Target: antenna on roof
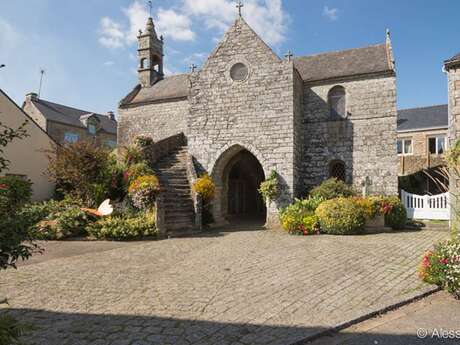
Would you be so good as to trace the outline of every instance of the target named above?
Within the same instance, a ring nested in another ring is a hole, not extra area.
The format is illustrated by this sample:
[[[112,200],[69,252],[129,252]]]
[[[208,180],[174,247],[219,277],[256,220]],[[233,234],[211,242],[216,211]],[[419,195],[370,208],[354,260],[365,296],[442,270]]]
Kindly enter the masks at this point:
[[[40,74],[40,81],[38,94],[38,98],[40,98],[42,86],[44,74],[45,74],[45,70],[43,69],[41,69],[40,72],[41,76]]]

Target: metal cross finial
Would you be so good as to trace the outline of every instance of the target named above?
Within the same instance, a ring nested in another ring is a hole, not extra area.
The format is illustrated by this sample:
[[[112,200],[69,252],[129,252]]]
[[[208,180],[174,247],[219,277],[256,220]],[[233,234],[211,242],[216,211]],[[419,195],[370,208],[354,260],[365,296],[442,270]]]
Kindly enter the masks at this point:
[[[195,72],[195,71],[197,67],[196,65],[192,63],[190,66],[190,70],[192,73]]]
[[[149,10],[150,16],[151,18],[152,14],[152,1],[148,1]]]
[[[292,57],[293,57],[293,53],[289,50],[285,55],[285,56],[287,60],[287,61],[291,61]]]
[[[238,13],[241,18],[242,15],[242,7],[244,7],[244,5],[240,0],[236,6],[237,10],[238,8]]]

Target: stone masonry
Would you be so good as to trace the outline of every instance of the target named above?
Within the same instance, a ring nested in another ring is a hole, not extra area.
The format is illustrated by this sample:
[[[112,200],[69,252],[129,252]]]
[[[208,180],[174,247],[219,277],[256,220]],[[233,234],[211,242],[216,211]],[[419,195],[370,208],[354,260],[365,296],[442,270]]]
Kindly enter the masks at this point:
[[[230,150],[235,144],[246,148],[255,155],[262,165],[266,178],[272,170],[278,171],[284,192],[279,201],[279,206],[285,206],[291,199],[294,194],[294,107],[293,84],[294,72],[293,63],[280,60],[265,44],[243,20],[237,20],[207,61],[200,72],[192,74],[191,79],[190,114],[187,122],[190,151],[203,166],[214,178],[218,187],[216,200],[220,199],[220,193],[222,189],[220,170],[234,153]],[[242,81],[233,81],[228,72],[232,66],[238,62],[246,64],[249,68],[248,78]],[[217,205],[217,217],[221,216]]]
[[[358,188],[367,176],[371,178],[372,185],[371,189],[374,193],[397,194],[397,157],[394,151],[394,147],[396,140],[396,82],[394,76],[385,76],[324,84],[316,85],[306,85],[304,97],[304,115],[303,124],[305,128],[304,153],[302,162],[304,185],[308,189],[317,185],[328,177],[328,163],[338,159],[345,162],[346,170],[346,180]],[[347,119],[330,119],[327,98],[328,90],[337,85],[342,85],[347,91]]]
[[[396,85],[394,65],[389,35],[385,44],[307,57],[293,58],[291,53],[280,59],[248,25],[242,17],[238,17],[200,70],[192,69],[191,73],[162,78],[146,87],[145,80],[158,78],[158,71],[146,68],[145,35],[140,36],[140,84],[120,102],[118,132],[119,144],[127,144],[139,135],[149,135],[157,141],[181,132],[185,134],[189,152],[193,157],[198,170],[209,173],[216,185],[216,197],[213,204],[213,216],[218,221],[224,221],[227,215],[228,182],[230,166],[239,152],[249,151],[260,164],[266,178],[274,170],[278,173],[281,192],[277,200],[268,206],[267,223],[277,219],[277,210],[291,202],[293,198],[303,196],[313,187],[330,177],[329,165],[338,159],[345,164],[347,182],[359,189],[367,176],[371,179],[373,193],[397,194],[397,157],[395,153],[396,131]],[[330,90],[336,86],[345,88],[346,116],[340,119],[331,117],[331,105],[328,98]],[[150,18],[147,25],[152,47],[152,59],[162,54],[162,44],[157,44],[158,39]],[[162,66],[162,60],[154,64]]]
[[[163,139],[178,133],[186,131],[186,115],[188,112],[189,102],[185,99],[166,102],[154,103],[139,106],[124,108],[120,108],[118,114],[119,118],[118,135],[118,143],[122,145],[128,144],[135,136],[144,135],[150,136],[156,141]]]
[[[447,73],[448,83],[448,98],[449,120],[448,138],[450,147],[454,146],[456,142],[460,137],[460,53],[451,59],[445,62],[445,69]],[[460,179],[453,171],[449,185],[450,187],[450,191],[454,197],[452,198],[451,203],[453,210],[457,209],[460,186]],[[454,226],[458,228],[458,212],[451,212],[452,218],[453,216]]]

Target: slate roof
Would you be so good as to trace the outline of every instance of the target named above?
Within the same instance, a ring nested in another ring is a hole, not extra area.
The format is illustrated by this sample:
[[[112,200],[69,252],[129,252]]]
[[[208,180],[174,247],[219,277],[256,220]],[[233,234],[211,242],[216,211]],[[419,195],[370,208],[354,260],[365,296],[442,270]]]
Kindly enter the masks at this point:
[[[448,67],[460,64],[460,52],[459,52],[451,58],[445,61],[446,68],[447,67]]]
[[[389,58],[386,44],[380,44],[362,48],[358,48],[334,52],[330,52],[314,55],[299,57],[294,59],[295,66],[304,81],[316,81],[366,74],[388,72],[393,72]]]
[[[398,111],[397,126],[397,131],[408,131],[420,129],[439,128],[448,128],[448,106],[446,103],[445,105],[441,105],[417,108],[400,110]]]
[[[157,82],[153,85],[149,87],[139,87],[138,85],[133,91],[134,95],[129,94],[121,103],[121,105],[125,105],[130,104],[174,99],[187,97],[189,90],[189,74],[180,74],[167,77]],[[136,94],[136,88],[139,90]]]
[[[117,123],[115,120],[111,120],[108,116],[74,108],[40,99],[33,99],[31,101],[36,108],[40,111],[47,120],[58,122],[78,127],[86,128],[85,127],[81,120],[93,115],[94,115],[99,119],[101,128],[108,133],[117,134]]]
[[[295,58],[294,61],[295,66],[304,81],[318,81],[344,77],[349,77],[361,75],[384,73],[394,73],[387,49],[387,44],[380,44],[362,48],[358,48]],[[139,103],[170,100],[180,98],[187,97],[189,90],[189,74],[181,74],[168,77],[161,80],[150,87],[142,87],[138,85],[120,102],[120,106],[124,106]]]

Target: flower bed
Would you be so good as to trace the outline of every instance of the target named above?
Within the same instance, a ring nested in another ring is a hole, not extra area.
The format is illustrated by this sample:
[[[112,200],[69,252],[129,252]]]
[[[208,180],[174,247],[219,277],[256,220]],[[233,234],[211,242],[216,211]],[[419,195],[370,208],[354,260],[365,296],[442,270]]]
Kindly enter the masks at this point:
[[[419,267],[419,275],[421,279],[428,283],[437,285],[451,293],[457,298],[460,299],[460,239],[457,238],[439,243],[434,247],[434,250],[426,252]]]
[[[386,226],[396,229],[403,228],[407,220],[406,210],[397,196],[379,196],[361,197],[353,196],[351,188],[341,181],[332,179],[326,181],[321,185],[313,189],[310,197],[302,200],[296,199],[294,203],[280,211],[280,221],[283,228],[291,234],[306,235],[323,233],[336,234],[354,234],[363,232],[368,224],[374,224],[373,229],[380,230]]]
[[[51,161],[49,168],[58,183],[58,191],[63,198],[59,201],[52,200],[47,202],[26,205],[19,214],[23,227],[35,238],[53,240],[77,236],[91,236],[98,239],[129,239],[155,235],[157,231],[155,224],[155,201],[160,189],[159,181],[148,164],[144,150],[152,144],[152,140],[146,137],[135,140],[136,145],[119,148],[116,155],[105,149],[94,147],[91,143],[85,142],[69,144],[62,148],[59,157]],[[96,216],[97,212],[92,212],[91,207],[96,207],[108,197],[116,205],[114,213],[108,217]],[[0,208],[2,196],[0,191]]]

